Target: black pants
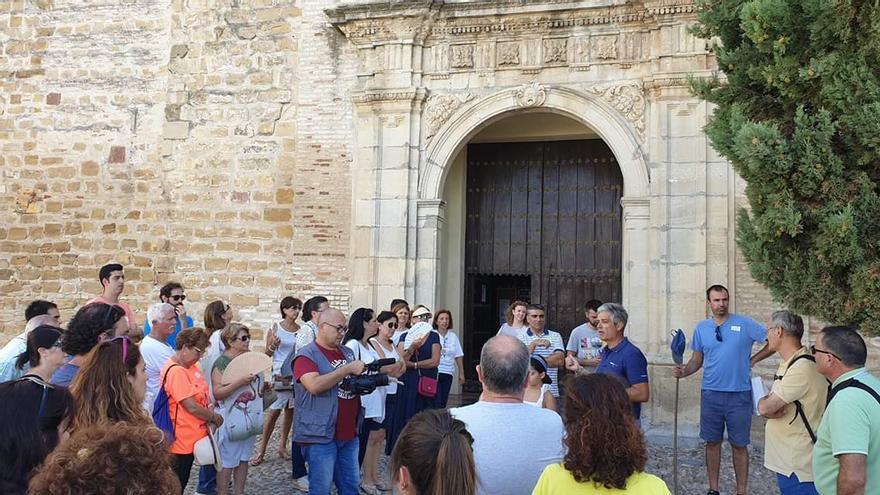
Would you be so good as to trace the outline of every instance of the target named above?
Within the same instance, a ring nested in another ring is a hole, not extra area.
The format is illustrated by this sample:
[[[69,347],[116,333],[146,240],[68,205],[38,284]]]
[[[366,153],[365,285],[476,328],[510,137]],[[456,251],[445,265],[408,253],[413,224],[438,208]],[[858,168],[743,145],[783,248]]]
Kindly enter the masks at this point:
[[[181,486],[181,494],[183,493],[187,485],[190,474],[194,461],[194,454],[172,454],[172,467],[175,472],[176,473]]]
[[[438,389],[436,399],[435,408],[447,408],[448,399],[451,389],[453,379],[453,375],[445,373],[438,373]]]

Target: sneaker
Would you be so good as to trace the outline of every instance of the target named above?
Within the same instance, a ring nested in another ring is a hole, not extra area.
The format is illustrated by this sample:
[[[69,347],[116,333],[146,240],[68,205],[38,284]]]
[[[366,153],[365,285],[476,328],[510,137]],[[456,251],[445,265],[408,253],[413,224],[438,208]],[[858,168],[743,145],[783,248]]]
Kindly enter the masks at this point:
[[[292,487],[296,490],[308,493],[309,489],[309,484],[307,475],[297,479],[294,479],[292,483]]]

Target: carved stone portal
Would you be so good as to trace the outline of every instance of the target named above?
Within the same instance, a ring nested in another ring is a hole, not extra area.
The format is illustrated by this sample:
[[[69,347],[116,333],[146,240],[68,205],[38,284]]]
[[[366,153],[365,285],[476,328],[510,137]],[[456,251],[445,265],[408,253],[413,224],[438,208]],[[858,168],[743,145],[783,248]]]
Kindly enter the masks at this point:
[[[426,139],[429,139],[435,135],[445,121],[463,104],[471,100],[474,96],[470,92],[462,95],[440,94],[431,95],[427,100],[424,113],[424,117],[426,124]]]
[[[467,44],[469,45],[451,45],[451,66],[454,68],[472,68],[474,65],[473,54],[474,56],[474,45]]]
[[[555,39],[545,39],[543,42],[544,58],[544,63],[552,64],[557,63],[567,63],[567,38],[557,38]]]
[[[594,87],[589,90],[609,102],[629,120],[640,134],[644,133],[645,127],[644,114],[646,106],[646,102],[642,88],[639,84],[629,84],[599,87]]]
[[[497,44],[497,62],[498,66],[514,66],[520,64],[520,46],[518,42],[507,42]]]

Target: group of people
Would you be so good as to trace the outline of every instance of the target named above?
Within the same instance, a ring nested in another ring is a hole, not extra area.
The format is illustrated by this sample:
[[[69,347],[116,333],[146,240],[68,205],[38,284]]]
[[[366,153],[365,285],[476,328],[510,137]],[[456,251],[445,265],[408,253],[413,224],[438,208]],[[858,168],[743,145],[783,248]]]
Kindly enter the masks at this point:
[[[561,334],[547,328],[544,307],[514,300],[497,335],[484,344],[475,374],[483,389],[477,403],[447,410],[452,382],[464,383],[463,352],[450,312],[394,299],[386,311],[357,307],[348,317],[323,297],[281,299],[278,318],[266,334],[265,354],[271,359],[271,373],[235,371],[252,357],[250,328],[234,321],[233,308],[221,300],[206,304],[203,329],[186,313],[184,286],[170,281],[159,290],[159,302],[150,306],[141,332],[130,307],[119,299],[124,289],[124,267],[110,263],[98,272],[104,292],[79,309],[63,330],[57,305],[36,300],[25,310],[26,328],[0,351],[0,493],[98,493],[106,483],[125,484],[125,493],[180,493],[187,486],[194,462],[199,461],[197,493],[244,493],[249,467],[262,463],[279,416],[283,419],[278,456],[292,461],[292,488],[327,495],[334,484],[340,495],[375,494],[393,489],[405,494],[669,494],[664,481],[645,472],[647,456],[640,407],[651,398],[646,357],[625,335],[629,315],[622,305],[591,300],[584,305],[585,324],[571,330],[567,346]],[[728,291],[720,285],[707,289],[707,304],[712,316],[695,327],[688,364],[673,367],[673,376],[680,380],[703,369],[700,435],[705,442],[709,495],[717,495],[723,436],[732,444],[738,493],[747,493],[749,432],[753,412],[751,366],[776,352],[782,359],[772,388],[755,406],[767,420],[765,466],[776,473],[782,495],[806,493],[839,494],[880,493],[880,395],[880,382],[864,369],[868,349],[858,333],[846,327],[825,327],[811,348],[802,345],[803,320],[787,310],[774,313],[767,328],[746,317],[728,313]],[[379,475],[381,454],[390,455],[388,478]],[[204,445],[217,445],[204,462]],[[570,372],[560,384],[560,367]],[[765,346],[752,355],[755,343]]]

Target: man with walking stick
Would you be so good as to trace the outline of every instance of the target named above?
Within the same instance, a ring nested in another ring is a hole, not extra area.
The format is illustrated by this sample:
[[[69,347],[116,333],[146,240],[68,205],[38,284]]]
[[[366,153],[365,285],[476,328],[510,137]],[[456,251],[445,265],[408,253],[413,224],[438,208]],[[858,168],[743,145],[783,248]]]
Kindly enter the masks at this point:
[[[678,444],[677,440],[678,424],[679,386],[679,378],[676,376],[675,389],[674,418],[673,447],[673,494],[678,495]],[[683,363],[683,357],[686,346],[686,338],[684,332],[680,329],[671,332],[671,338],[670,347],[674,363],[680,367]]]

